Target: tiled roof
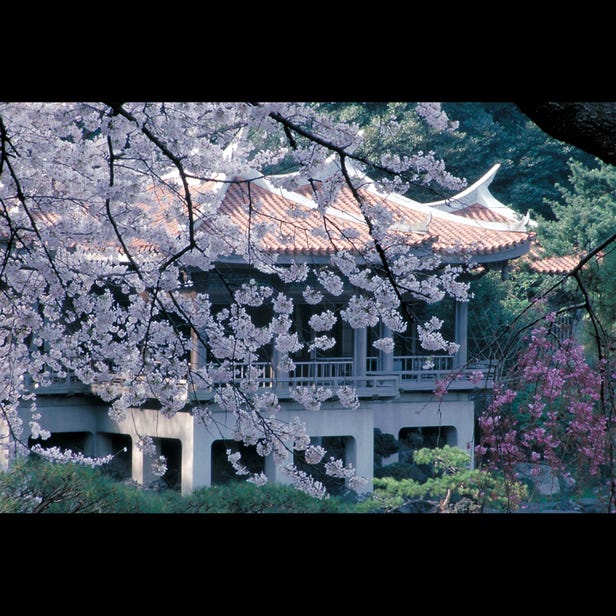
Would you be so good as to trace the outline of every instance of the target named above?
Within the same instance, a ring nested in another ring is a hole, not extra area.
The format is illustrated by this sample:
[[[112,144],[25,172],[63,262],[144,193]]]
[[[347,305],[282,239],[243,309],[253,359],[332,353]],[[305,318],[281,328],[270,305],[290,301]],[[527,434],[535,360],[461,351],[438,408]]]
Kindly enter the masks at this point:
[[[195,219],[201,232],[220,235],[221,231],[210,223],[211,217],[203,214],[217,210],[229,218],[224,232],[237,227],[238,238],[250,237],[258,242],[258,248],[267,252],[285,255],[326,256],[343,249],[362,251],[373,244],[369,229],[355,196],[347,185],[343,187],[332,204],[324,210],[318,208],[312,186],[305,186],[295,192],[281,190],[256,174],[251,177],[221,178],[222,182],[210,182],[191,187]],[[362,202],[363,211],[370,217],[370,212],[384,208],[391,216],[390,230],[405,246],[426,247],[442,255],[492,255],[487,260],[497,260],[500,253],[520,255],[527,252],[536,234],[497,212],[492,202],[471,203],[451,211],[441,205],[436,207],[415,202],[400,195],[379,193],[368,178],[357,192]],[[133,249],[172,255],[189,241],[181,189],[176,196],[168,186],[164,189],[152,188],[149,204],[137,204],[143,214],[142,224],[127,229],[125,241]],[[153,232],[153,237],[144,238],[138,228],[147,228]],[[481,191],[475,190],[468,199],[481,201]]]
[[[220,213],[227,215],[243,234],[248,234],[250,229],[254,236],[260,225],[265,227],[262,238],[259,243],[261,249],[282,254],[326,255],[341,249],[363,248],[369,241],[369,235],[365,226],[356,221],[339,217],[333,212],[322,217],[318,210],[297,202],[255,183],[242,182],[229,185],[219,209]]]
[[[515,231],[496,229],[483,225],[482,221],[496,222],[491,211],[479,204],[466,208],[472,216],[464,216],[461,209],[454,214],[448,214],[438,210],[431,212],[431,219],[428,225],[428,232],[436,238],[432,246],[434,251],[441,254],[456,254],[465,253],[473,255],[481,255],[494,254],[515,248],[531,241],[534,237],[534,233],[526,231]],[[425,211],[414,210],[412,205],[403,208],[394,203],[390,199],[386,199],[384,204],[406,223],[416,224],[426,220],[426,215]],[[457,221],[455,217],[466,219],[476,224],[466,224]],[[485,211],[483,217],[479,217],[478,211]]]
[[[455,213],[454,214],[465,218],[482,221],[491,222],[510,222],[510,219],[494,211],[479,204],[474,204],[452,212]]]
[[[531,270],[541,274],[558,275],[565,275],[570,273],[580,262],[581,255],[574,255],[554,256],[546,257],[544,248],[540,244],[535,244],[524,258]]]
[[[392,215],[392,223],[398,225],[401,230],[410,229],[404,233],[405,242],[418,245],[429,241],[434,251],[441,254],[459,254],[484,255],[495,254],[528,244],[534,239],[535,233],[526,230],[514,231],[509,228],[511,220],[478,203],[449,213],[439,209],[434,209],[403,199],[380,195],[367,189],[359,189],[359,195],[365,200],[367,213],[373,207],[385,207]],[[359,221],[364,220],[356,199],[347,186],[340,191],[335,203],[335,208],[352,216]],[[411,229],[420,227],[430,219],[425,233],[412,232]],[[308,198],[312,193],[312,188],[305,187],[299,192]],[[493,224],[481,224],[485,223],[500,223],[500,228]]]
[[[564,275],[569,273],[579,264],[579,258],[572,256],[554,256],[535,260],[529,260],[529,267],[534,271],[538,273],[558,275]]]

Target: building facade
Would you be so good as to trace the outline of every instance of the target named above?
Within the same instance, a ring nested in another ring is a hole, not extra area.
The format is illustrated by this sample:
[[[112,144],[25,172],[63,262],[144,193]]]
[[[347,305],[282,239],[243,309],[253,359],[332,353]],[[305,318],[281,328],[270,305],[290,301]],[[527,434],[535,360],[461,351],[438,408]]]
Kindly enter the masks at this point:
[[[280,401],[279,421],[303,421],[312,441],[354,466],[361,477],[373,478],[375,461],[375,434],[389,435],[410,448],[419,443],[430,446],[448,444],[467,450],[473,460],[476,393],[491,387],[488,367],[482,357],[468,357],[468,302],[450,300],[437,307],[445,321],[445,331],[459,346],[453,355],[429,353],[421,349],[416,327],[397,337],[393,355],[377,351],[371,342],[390,333],[383,328],[353,328],[341,320],[334,331],[335,346],[322,352],[303,350],[294,357],[295,369],[285,372],[279,368],[274,347],[254,364],[260,371],[259,386],[275,393]],[[54,374],[47,386],[36,389],[44,426],[53,434],[42,446],[59,445],[94,457],[114,453],[113,471],[146,486],[156,479],[138,443],[141,436],[148,434],[167,461],[166,484],[187,494],[198,488],[226,482],[232,474],[224,452],[230,447],[237,447],[253,471],[262,470],[270,482],[285,484],[288,480],[282,469],[286,463],[295,462],[292,451],[284,464],[276,463],[271,456],[260,457],[234,441],[234,425],[214,402],[215,383],[203,387],[196,383],[186,383],[186,407],[170,417],[162,417],[155,402],[135,410],[124,420],[112,421],[97,383],[85,385],[70,374],[60,377]],[[473,260],[479,273],[494,269],[505,272],[511,261],[528,253],[534,236],[527,222],[493,197],[488,189],[499,165],[452,199],[421,204],[397,194],[382,194],[367,177],[362,188],[365,201],[390,208],[402,239],[423,254],[434,253],[445,263],[454,264]],[[279,263],[329,264],[336,242],[311,232],[311,216],[318,216],[310,186],[300,186],[294,191],[283,190],[255,174],[248,173],[219,188],[220,209],[241,229],[248,229],[260,217],[277,220],[277,225],[263,236],[263,246],[277,254]],[[250,280],[268,282],[267,275],[256,271],[235,256],[220,262],[226,281],[207,273],[188,269],[186,293],[207,293],[213,305],[222,310],[229,302],[229,283],[238,286]],[[346,385],[354,387],[360,402],[359,408],[344,408],[335,398],[325,400],[318,411],[307,411],[290,395],[293,387],[310,386],[334,389]],[[302,300],[302,287],[290,285],[284,291],[296,300],[292,316],[296,329],[309,337],[308,320],[319,308]],[[342,189],[329,213],[364,232],[349,190]],[[218,418],[215,431],[204,426],[191,411],[195,404],[206,405]],[[195,342],[188,360],[195,369],[211,361],[206,347]],[[249,222],[246,205],[247,201],[258,203]],[[446,382],[446,392],[435,397],[435,389]],[[339,297],[342,306],[351,291],[346,289]],[[381,461],[386,464],[398,460],[398,453]],[[235,366],[237,380],[242,378],[242,366]],[[24,425],[28,413],[24,404]],[[272,315],[263,314],[264,323]]]

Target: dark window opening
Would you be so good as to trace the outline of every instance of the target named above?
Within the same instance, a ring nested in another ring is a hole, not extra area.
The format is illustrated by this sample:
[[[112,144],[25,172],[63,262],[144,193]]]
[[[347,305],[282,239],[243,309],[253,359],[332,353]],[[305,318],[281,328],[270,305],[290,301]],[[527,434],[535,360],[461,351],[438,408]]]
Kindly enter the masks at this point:
[[[305,461],[304,452],[299,452],[295,451],[293,461],[295,466],[300,470],[311,476],[317,481],[321,482],[329,494],[336,495],[341,495],[347,492],[345,478],[332,477],[326,474],[325,468],[325,464],[330,461],[331,457],[345,461],[346,449],[348,440],[354,438],[349,436],[331,436],[327,437],[312,438],[311,442],[314,446],[319,444],[327,451],[319,464],[310,464]]]
[[[218,440],[213,443],[211,451],[212,485],[222,485],[234,482],[244,481],[249,478],[251,474],[259,474],[265,471],[265,461],[264,457],[258,454],[255,446],[247,446],[240,442],[228,440]],[[228,448],[234,453],[240,452],[241,458],[237,463],[247,468],[250,474],[238,475],[229,461],[226,452]]]
[[[44,449],[50,449],[56,446],[63,451],[70,449],[73,453],[80,453],[86,456],[90,456],[92,449],[92,434],[89,432],[58,432],[52,433],[49,438],[44,440],[40,439],[34,439],[29,436],[28,443],[28,447],[32,447],[37,444]]]

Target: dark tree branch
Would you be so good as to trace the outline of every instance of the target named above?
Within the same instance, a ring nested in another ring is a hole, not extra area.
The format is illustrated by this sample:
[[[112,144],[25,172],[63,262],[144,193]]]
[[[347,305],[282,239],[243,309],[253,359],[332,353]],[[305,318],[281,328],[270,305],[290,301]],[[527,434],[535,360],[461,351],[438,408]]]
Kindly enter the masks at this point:
[[[520,102],[516,105],[525,115],[547,134],[554,138],[574,146],[594,156],[611,165],[616,165],[616,102]]]
[[[188,215],[189,248],[183,251],[182,254],[191,248],[195,247],[196,243],[194,234],[195,230],[194,209],[186,172],[182,163],[181,157],[176,156],[165,144],[144,125],[140,124],[136,117],[124,109],[121,104],[107,103],[115,115],[120,115],[129,121],[137,125],[143,134],[171,161],[178,170],[182,183],[184,191],[184,197],[186,204]],[[175,256],[164,265],[168,265],[179,258],[179,256]]]

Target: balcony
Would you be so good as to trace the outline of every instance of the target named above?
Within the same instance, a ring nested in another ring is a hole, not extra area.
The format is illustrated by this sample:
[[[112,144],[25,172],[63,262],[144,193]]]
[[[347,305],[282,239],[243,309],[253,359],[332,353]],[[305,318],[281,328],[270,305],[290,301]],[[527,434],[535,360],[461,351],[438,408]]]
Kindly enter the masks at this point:
[[[449,390],[471,390],[478,387],[490,388],[494,385],[490,380],[478,383],[474,377],[479,369],[486,374],[490,368],[490,364],[476,365],[470,368],[455,368],[453,356],[394,356],[389,362],[391,369],[381,369],[379,357],[367,357],[364,374],[356,374],[357,365],[352,358],[327,358],[310,361],[295,362],[295,369],[287,373],[277,373],[270,362],[253,363],[251,368],[257,368],[259,376],[255,380],[258,390],[269,389],[281,399],[289,399],[293,387],[327,387],[335,393],[340,386],[354,387],[359,398],[383,399],[396,397],[403,391],[433,391],[440,382],[446,382]],[[123,387],[125,379],[118,375],[110,382],[95,382],[90,385],[82,384],[73,373],[60,374],[49,372],[44,380],[36,384],[27,376],[28,386],[39,394],[62,394],[89,393],[96,395],[102,393],[102,389],[110,385]],[[186,384],[186,396],[203,400],[212,399],[215,385],[223,383],[222,378],[211,388],[198,388],[191,390]],[[238,383],[247,378],[249,365],[237,363],[233,368],[233,382]]]
[[[477,382],[476,378],[478,369],[486,374],[490,364],[475,365],[469,368],[454,368],[454,356],[394,356],[392,370],[379,370],[379,357],[370,357],[366,358],[366,369],[364,374],[354,374],[354,362],[352,358],[318,359],[313,361],[295,362],[295,369],[289,373],[277,374],[269,362],[256,363],[251,366],[259,370],[260,375],[256,380],[259,389],[272,389],[280,399],[289,398],[291,388],[313,386],[329,388],[335,392],[339,387],[344,385],[354,387],[359,398],[388,398],[397,397],[401,391],[433,391],[440,382],[446,382],[448,390],[471,390],[478,387],[491,388],[493,384],[492,380]],[[236,365],[234,382],[238,383],[247,376],[247,365]],[[198,389],[192,393],[200,399],[210,399],[213,394],[211,389]]]
[[[89,391],[89,387],[78,380],[74,373],[70,371],[62,373],[47,371],[36,384],[28,373],[24,379],[27,388],[33,391],[38,395],[45,395],[86,393]]]
[[[393,356],[393,366],[391,371],[377,371],[378,365],[378,357],[367,357],[367,374],[394,374],[398,376],[399,380],[400,391],[433,391],[439,382],[446,382],[449,390],[466,390],[478,387],[477,378],[477,370],[487,375],[493,366],[489,362],[477,363],[469,367],[460,368],[454,366],[454,355],[437,355],[433,356]],[[491,380],[485,381],[481,379],[482,387],[492,388],[493,384]]]

